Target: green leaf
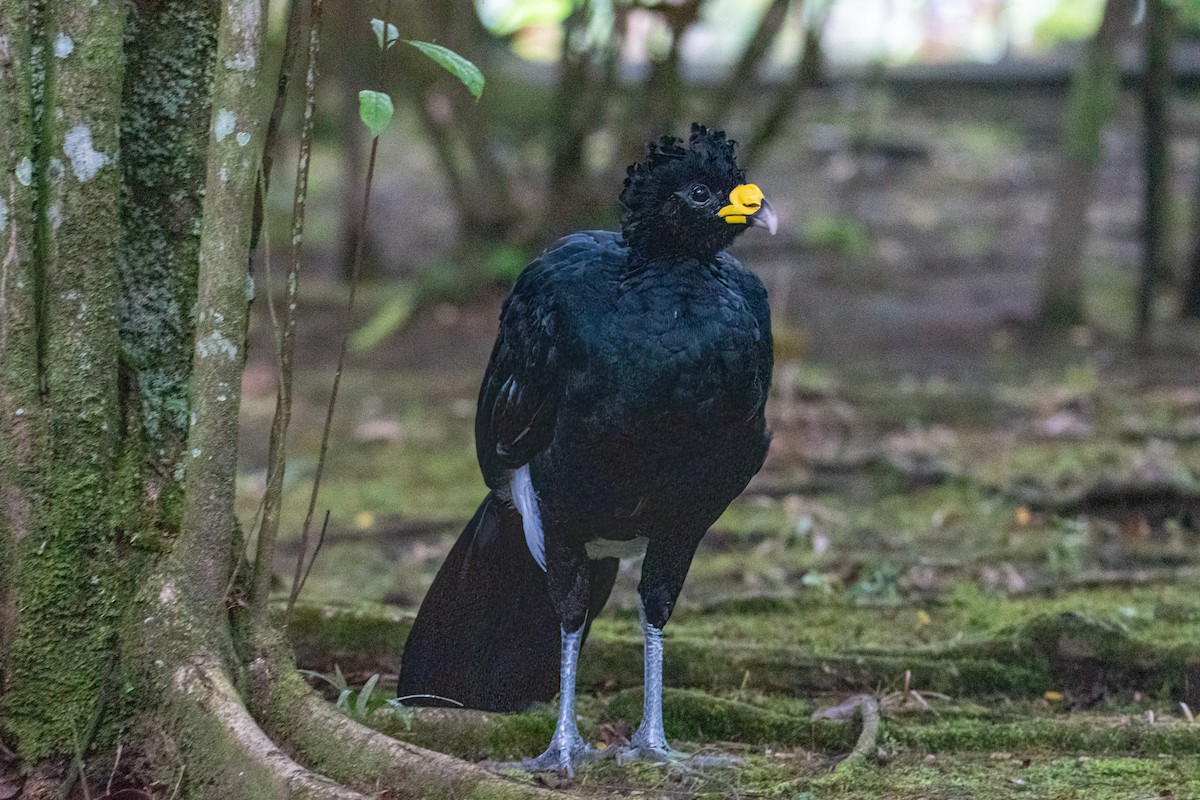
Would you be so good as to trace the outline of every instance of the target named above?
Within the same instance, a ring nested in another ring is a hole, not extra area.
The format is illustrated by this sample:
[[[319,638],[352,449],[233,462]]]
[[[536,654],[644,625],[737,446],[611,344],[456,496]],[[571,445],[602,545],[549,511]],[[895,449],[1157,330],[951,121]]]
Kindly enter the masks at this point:
[[[375,674],[370,677],[357,697],[355,710],[357,718],[366,718],[369,708],[369,704],[370,698],[380,678],[380,674]]]
[[[319,672],[312,670],[300,669],[299,672],[304,675],[310,678],[324,681],[334,688],[339,688],[333,679]]]
[[[371,90],[363,90],[359,92],[360,108],[360,118],[374,137],[378,137],[389,125],[394,112],[392,100],[388,94]]]
[[[379,48],[383,49],[385,41],[384,35],[385,25],[384,21],[375,17],[371,22],[371,26],[376,36]],[[386,44],[388,48],[392,47],[399,39],[399,35],[397,27],[391,23],[386,23],[386,29],[387,33]]]
[[[414,714],[411,708],[404,705],[402,698],[393,698],[386,701],[388,706],[396,717],[400,719],[404,725],[407,731],[411,731],[413,727]]]
[[[482,72],[471,62],[453,51],[438,45],[421,41],[405,40],[459,79],[474,97],[479,98],[483,92],[485,81]]]
[[[352,334],[349,345],[351,352],[357,353],[371,349],[394,333],[404,328],[411,316],[417,304],[417,292],[410,284],[401,284],[396,288],[394,296],[390,299],[361,327]]]

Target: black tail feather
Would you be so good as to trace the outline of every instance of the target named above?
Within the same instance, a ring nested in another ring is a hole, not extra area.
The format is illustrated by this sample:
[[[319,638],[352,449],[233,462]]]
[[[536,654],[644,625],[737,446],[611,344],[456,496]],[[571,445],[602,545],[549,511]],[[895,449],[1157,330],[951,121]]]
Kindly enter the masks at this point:
[[[553,699],[559,688],[560,624],[550,599],[546,577],[526,547],[519,513],[489,493],[447,556],[423,602],[402,654],[398,695],[414,705],[451,705],[428,696],[446,698],[469,708],[493,711],[513,711]],[[592,615],[598,613],[606,601],[616,576],[617,560],[609,559],[592,563]]]

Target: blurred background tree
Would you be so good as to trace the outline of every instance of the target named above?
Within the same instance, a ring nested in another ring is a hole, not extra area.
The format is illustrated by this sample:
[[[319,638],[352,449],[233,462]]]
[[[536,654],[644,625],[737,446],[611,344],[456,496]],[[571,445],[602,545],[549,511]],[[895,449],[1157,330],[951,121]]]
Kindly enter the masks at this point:
[[[877,256],[861,206],[871,201],[866,172],[882,161],[917,164],[928,160],[931,145],[898,132],[891,117],[902,107],[945,105],[934,114],[950,118],[964,92],[987,106],[977,124],[1002,118],[1010,98],[1032,98],[1006,122],[1023,126],[1037,148],[1045,131],[1059,153],[1041,240],[1026,254],[1037,262],[1038,289],[1019,316],[1050,329],[1066,330],[1089,321],[1086,296],[1096,199],[1111,188],[1102,175],[1112,152],[1107,123],[1139,104],[1130,92],[1144,86],[1143,267],[1132,266],[1126,306],[1143,335],[1163,301],[1178,314],[1200,314],[1200,267],[1182,264],[1180,237],[1194,237],[1178,211],[1194,202],[1171,192],[1168,101],[1175,90],[1191,92],[1196,72],[1196,0],[994,0],[897,2],[893,0],[675,0],[664,2],[549,0],[439,0],[403,9],[401,36],[436,41],[471,56],[488,74],[490,90],[480,102],[454,89],[454,80],[415,52],[403,54],[405,79],[384,87],[403,101],[394,146],[436,171],[420,198],[384,195],[409,211],[387,223],[404,229],[405,248],[374,228],[366,245],[366,275],[415,278],[418,297],[461,299],[482,282],[507,282],[553,237],[581,227],[615,225],[615,196],[625,169],[649,139],[699,120],[731,130],[750,164],[783,164],[792,183],[799,151],[817,152],[849,178],[838,182],[838,195],[818,198],[816,216],[793,220],[792,245],[824,247],[829,236],[849,245],[855,262]],[[359,185],[365,165],[363,133],[354,124],[354,90],[368,74],[370,30],[360,22],[382,12],[381,2],[348,0],[347,12],[332,19],[322,68],[331,79],[319,129],[324,155],[337,159],[322,175],[339,222],[328,224],[324,244],[337,273],[346,276],[354,249]]]

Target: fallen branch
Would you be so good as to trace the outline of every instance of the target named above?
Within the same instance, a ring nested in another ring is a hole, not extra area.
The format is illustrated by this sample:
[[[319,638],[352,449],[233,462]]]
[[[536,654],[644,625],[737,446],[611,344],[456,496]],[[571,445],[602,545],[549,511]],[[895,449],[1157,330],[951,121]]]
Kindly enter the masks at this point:
[[[877,747],[877,742],[881,721],[880,711],[878,702],[872,697],[867,695],[860,695],[857,699],[856,709],[862,721],[862,728],[856,744],[848,756],[836,766],[835,771],[846,771],[865,764],[874,759]]]

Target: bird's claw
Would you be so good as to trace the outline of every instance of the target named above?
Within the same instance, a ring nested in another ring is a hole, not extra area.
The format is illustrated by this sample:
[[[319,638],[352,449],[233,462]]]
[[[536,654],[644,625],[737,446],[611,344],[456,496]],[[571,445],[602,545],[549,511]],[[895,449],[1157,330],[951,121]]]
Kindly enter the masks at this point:
[[[718,756],[693,754],[675,749],[664,743],[657,745],[639,744],[636,737],[629,745],[616,750],[617,763],[621,764],[638,761],[688,768],[693,767],[727,767],[742,763],[742,759],[731,756]]]
[[[631,743],[629,746],[623,747],[616,751],[617,762],[622,764],[635,761],[642,761],[665,764],[678,764],[688,760],[690,754],[676,750],[668,746],[645,746]]]
[[[574,768],[578,764],[599,759],[600,755],[579,736],[561,739],[555,738],[545,752],[534,758],[524,759],[516,764],[522,769],[532,772],[541,772],[552,771],[570,777],[574,777]]]

